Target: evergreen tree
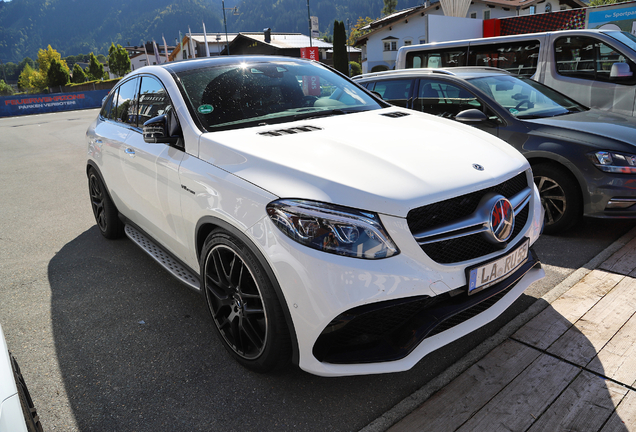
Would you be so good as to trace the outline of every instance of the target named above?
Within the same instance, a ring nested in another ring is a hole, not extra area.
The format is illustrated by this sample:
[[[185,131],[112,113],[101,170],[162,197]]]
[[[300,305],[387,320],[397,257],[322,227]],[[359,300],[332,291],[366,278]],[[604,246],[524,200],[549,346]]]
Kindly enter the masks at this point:
[[[103,65],[98,61],[96,56],[91,52],[89,59],[89,66],[87,67],[86,74],[89,80],[98,80],[103,79],[104,75],[104,70]]]
[[[348,62],[346,46],[346,35],[344,22],[336,20],[334,23],[333,48],[333,58],[334,68],[347,76],[349,75],[348,66]]]
[[[392,14],[396,11],[397,5],[397,0],[384,0],[384,7],[382,10],[382,15],[385,16]]]
[[[131,70],[131,66],[130,59],[126,50],[120,45],[115,46],[113,42],[109,50],[108,63],[111,72],[119,76],[123,76]]]
[[[47,73],[47,82],[49,87],[54,87],[63,86],[69,83],[69,74],[68,67],[59,60],[53,60],[50,64]]]
[[[82,83],[86,81],[87,77],[85,73],[81,67],[76,62],[73,67],[72,76],[72,80],[70,80],[74,83]]]

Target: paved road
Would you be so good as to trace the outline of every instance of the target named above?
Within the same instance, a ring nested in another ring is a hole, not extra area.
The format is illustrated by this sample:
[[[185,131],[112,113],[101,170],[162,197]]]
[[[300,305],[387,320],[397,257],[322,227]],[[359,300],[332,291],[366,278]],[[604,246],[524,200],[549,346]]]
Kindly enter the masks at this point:
[[[0,119],[0,319],[10,348],[18,358],[46,430],[67,431],[207,431],[212,430],[343,431],[358,430],[416,390],[541,295],[636,224],[628,221],[586,221],[565,237],[543,237],[535,247],[546,266],[548,277],[530,288],[504,317],[428,357],[409,372],[388,375],[340,378],[319,378],[297,370],[263,376],[248,372],[229,359],[216,337],[201,297],[178,283],[128,240],[108,241],[102,238],[94,224],[88,198],[85,173],[85,130],[98,111],[84,111]]]

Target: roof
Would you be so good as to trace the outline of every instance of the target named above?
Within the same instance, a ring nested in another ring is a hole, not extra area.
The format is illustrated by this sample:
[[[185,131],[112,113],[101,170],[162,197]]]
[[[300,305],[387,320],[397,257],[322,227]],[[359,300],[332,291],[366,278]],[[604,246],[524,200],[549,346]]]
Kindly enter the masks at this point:
[[[263,32],[247,33],[239,33],[240,36],[254,40],[264,44],[270,45],[280,49],[301,48],[310,47],[310,37],[300,33],[271,33],[271,39],[269,43],[265,42],[265,36]],[[332,48],[333,45],[318,39],[311,38],[311,46],[327,49]]]
[[[367,79],[380,78],[412,77],[422,75],[440,75],[455,76],[463,78],[471,78],[479,76],[502,75],[511,75],[508,71],[501,69],[492,67],[472,66],[467,66],[463,67],[437,68],[428,68],[406,69],[384,71],[364,74],[356,76],[352,79],[363,81]]]

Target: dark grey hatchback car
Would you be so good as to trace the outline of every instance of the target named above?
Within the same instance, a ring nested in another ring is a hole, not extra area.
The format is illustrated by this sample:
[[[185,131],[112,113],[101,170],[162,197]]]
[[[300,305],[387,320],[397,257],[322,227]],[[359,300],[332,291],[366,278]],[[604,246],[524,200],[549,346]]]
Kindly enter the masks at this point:
[[[558,92],[532,80],[512,75],[500,69],[475,67],[460,67],[440,69],[413,69],[373,73],[355,77],[356,82],[381,96],[385,100],[395,105],[449,118],[476,127],[499,137],[519,150],[530,161],[546,214],[545,232],[552,235],[562,232],[574,225],[582,215],[603,218],[636,218],[636,118],[587,108]]]

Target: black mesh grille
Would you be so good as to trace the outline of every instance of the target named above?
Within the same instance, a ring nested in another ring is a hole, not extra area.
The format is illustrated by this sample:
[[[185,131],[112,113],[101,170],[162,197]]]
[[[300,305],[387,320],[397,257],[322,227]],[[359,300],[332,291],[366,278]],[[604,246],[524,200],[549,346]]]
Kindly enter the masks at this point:
[[[415,234],[468,216],[475,212],[480,201],[486,194],[491,193],[499,194],[509,199],[519,193],[528,186],[526,173],[524,172],[513,178],[493,187],[418,208],[410,211],[407,216],[407,222],[412,233]],[[491,243],[484,236],[477,234],[456,239],[423,245],[422,250],[433,260],[443,264],[460,262],[489,254],[500,250],[502,246]],[[510,240],[515,239],[526,223],[530,206],[526,206],[516,217],[514,231]]]

